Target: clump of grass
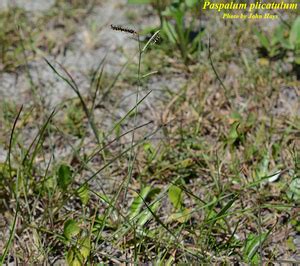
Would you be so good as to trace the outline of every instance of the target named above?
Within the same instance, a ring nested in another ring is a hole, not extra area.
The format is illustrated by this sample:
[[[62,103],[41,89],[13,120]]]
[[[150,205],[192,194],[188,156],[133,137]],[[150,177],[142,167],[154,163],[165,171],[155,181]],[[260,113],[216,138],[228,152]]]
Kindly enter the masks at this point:
[[[52,112],[45,123],[41,125],[36,135],[28,146],[22,145],[22,153],[14,155],[15,143],[20,143],[19,135],[15,134],[14,127],[11,136],[10,149],[7,162],[9,169],[10,176],[4,179],[16,180],[16,187],[11,189],[7,198],[13,198],[17,200],[17,208],[15,212],[15,217],[9,239],[6,245],[5,253],[1,256],[2,262],[5,262],[15,234],[22,235],[31,232],[34,237],[30,238],[32,257],[25,257],[24,261],[35,263],[39,261],[51,260],[49,251],[40,245],[44,241],[52,243],[49,247],[54,248],[57,252],[57,248],[62,246],[67,255],[66,258],[69,264],[85,263],[98,249],[100,239],[103,231],[110,219],[120,212],[117,208],[120,193],[128,186],[132,172],[127,175],[119,186],[115,195],[110,198],[106,193],[102,195],[93,190],[89,185],[98,175],[125,155],[129,153],[129,160],[132,170],[133,151],[136,147],[153,135],[160,127],[140,140],[136,139],[133,134],[131,144],[120,153],[115,155],[101,153],[115,140],[105,143],[108,136],[100,141],[96,125],[93,119],[93,109],[96,101],[97,91],[94,95],[91,106],[82,95],[75,81],[65,68],[61,66],[66,76],[62,75],[50,62],[46,61],[52,70],[68,84],[78,97],[80,105],[94,134],[97,145],[97,151],[85,156],[81,155],[82,141],[78,146],[70,145],[74,152],[79,168],[71,167],[74,162],[65,163],[59,162],[55,163],[54,153],[48,160],[43,155],[45,146],[50,145],[50,149],[54,148],[48,141],[48,134],[53,134],[54,129],[52,120],[59,111],[61,107]],[[94,209],[93,204],[90,200],[93,194],[94,201],[104,200],[105,220],[99,230],[93,227],[99,211]],[[74,200],[79,199],[82,207],[88,208],[87,213],[75,215],[73,219],[68,218],[74,210],[69,213],[65,209],[68,204],[74,205]],[[103,159],[103,165],[96,171],[89,169],[88,163],[95,157],[100,155]],[[121,124],[134,110],[137,114],[137,106],[142,103],[145,97],[141,99],[137,96],[137,103],[117,124]],[[92,172],[85,181],[79,182],[75,179],[76,175],[80,175],[87,170]],[[123,134],[118,138],[134,132],[144,125],[137,125],[135,113],[134,128]],[[103,69],[100,65],[99,72],[95,73],[94,81],[98,77],[100,82]],[[23,227],[16,229],[16,222],[21,219]],[[150,41],[140,51],[140,55],[146,51]],[[76,118],[70,120],[71,125],[77,126]],[[117,219],[118,223],[124,220],[126,216],[122,215]],[[22,247],[18,246],[16,253],[23,254]],[[53,222],[57,223],[60,220],[57,230],[53,228]],[[44,214],[36,217],[36,213],[40,213],[42,207]],[[16,126],[20,116],[21,111],[14,122]],[[83,138],[87,135],[79,133],[78,138]],[[90,229],[85,231],[82,225],[87,225]],[[88,216],[94,212],[97,216],[93,218]],[[62,234],[58,228],[63,228]],[[15,158],[12,163],[11,157]],[[37,204],[30,208],[33,203]],[[16,169],[15,173],[12,168]],[[44,164],[45,168],[40,164]]]
[[[27,16],[24,10],[18,8],[12,9],[6,11],[2,11],[0,15],[0,35],[1,53],[2,71],[14,71],[16,66],[24,65],[24,59],[22,56],[22,47],[20,43],[19,33],[16,25],[16,21],[18,21],[19,25],[28,25],[29,21]]]
[[[45,53],[61,53],[63,49],[70,41],[72,35],[76,33],[76,23],[83,20],[95,3],[93,1],[89,1],[83,5],[81,1],[70,3],[64,0],[62,1],[59,0],[50,10],[46,11],[41,15],[37,15],[20,8],[13,8],[0,12],[0,34],[1,54],[2,70],[9,72],[14,72],[16,69],[26,65],[28,60],[30,62],[35,59],[38,58]],[[58,32],[49,27],[52,26],[68,29],[58,36],[54,36]],[[26,50],[26,59],[24,56],[24,50]],[[69,8],[71,4],[73,8]]]

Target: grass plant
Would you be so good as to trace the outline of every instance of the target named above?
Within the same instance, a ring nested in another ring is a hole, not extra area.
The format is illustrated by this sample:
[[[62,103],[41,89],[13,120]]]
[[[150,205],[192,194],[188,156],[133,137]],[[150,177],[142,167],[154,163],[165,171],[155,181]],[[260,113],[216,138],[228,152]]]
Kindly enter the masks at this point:
[[[89,89],[83,90],[73,72],[46,55],[55,52],[56,40],[45,52],[39,45],[39,34],[48,34],[38,30],[29,37],[30,19],[24,10],[8,11],[0,19],[2,29],[17,17],[22,29],[22,36],[11,27],[9,33],[13,37],[8,40],[0,32],[0,43],[4,46],[1,62],[4,72],[12,73],[25,66],[29,83],[32,59],[45,61],[50,74],[60,79],[74,95],[48,111],[38,97],[21,106],[7,99],[0,100],[0,150],[7,151],[5,158],[0,163],[0,219],[5,223],[0,232],[0,264],[4,265],[11,261],[26,265],[54,264],[83,265],[126,264],[226,264],[272,265],[278,263],[299,263],[297,241],[300,230],[299,214],[300,186],[300,118],[296,108],[288,108],[279,98],[299,93],[297,74],[293,70],[285,71],[286,62],[282,59],[261,58],[260,49],[264,39],[248,22],[208,25],[204,32],[211,32],[210,39],[198,31],[197,41],[184,34],[186,24],[175,26],[165,11],[165,3],[151,2],[159,16],[162,28],[144,39],[143,32],[129,27],[108,24],[106,29],[114,33],[130,36],[126,41],[135,43],[137,48],[119,69],[109,74],[106,70],[109,55],[102,57],[99,62],[89,73]],[[81,1],[56,1],[54,7],[40,18],[42,30],[49,21],[65,16],[66,35],[73,36],[76,32],[73,21],[78,27],[99,3],[92,0],[86,10]],[[170,7],[179,24],[194,10],[197,1],[183,1],[178,5],[174,2]],[[132,96],[133,100],[122,115],[117,114],[117,108],[110,110],[114,100],[120,104]],[[169,23],[174,30],[174,37],[167,33],[163,23]],[[289,97],[289,104],[299,103],[298,97]],[[179,77],[184,81],[177,90],[175,80]],[[37,95],[42,84],[34,83]],[[129,87],[130,96],[121,93]],[[110,117],[109,127],[104,123]]]

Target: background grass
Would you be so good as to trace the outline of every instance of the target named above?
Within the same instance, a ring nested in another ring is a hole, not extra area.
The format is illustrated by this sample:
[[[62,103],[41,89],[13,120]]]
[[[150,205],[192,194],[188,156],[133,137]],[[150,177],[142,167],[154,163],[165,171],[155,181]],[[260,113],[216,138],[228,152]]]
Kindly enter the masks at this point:
[[[298,60],[298,46],[288,47],[284,45],[289,39],[298,14],[290,12],[280,20],[266,25],[261,21],[222,20],[214,13],[199,13],[200,0],[194,6],[160,1],[145,6],[115,5],[115,10],[123,10],[140,35],[127,35],[123,32],[113,32],[109,26],[116,21],[96,22],[90,18],[105,8],[104,1],[57,1],[52,8],[41,13],[29,12],[19,8],[9,9],[0,14],[1,74],[25,75],[29,86],[29,100],[17,101],[7,98],[0,98],[0,150],[4,155],[0,161],[1,264],[12,262],[24,264],[90,265],[112,263],[145,263],[162,264],[185,263],[242,263],[271,265],[277,262],[300,263],[299,251],[300,139]],[[101,48],[102,42],[97,43],[96,37],[107,29],[109,36],[118,36],[108,42],[119,47],[113,52],[126,55],[111,62],[108,55],[96,60],[98,64],[87,71],[84,86],[71,66],[65,67],[63,61],[81,33],[82,25],[86,26],[91,51]],[[35,79],[33,64],[39,62],[48,68],[48,75],[59,79],[73,95],[66,99],[58,97],[54,105],[49,103],[41,92],[47,85]],[[146,44],[161,25],[160,40]],[[121,65],[118,70],[106,71],[114,63]],[[264,38],[279,37],[265,45]],[[116,38],[122,35],[126,36],[124,44]]]

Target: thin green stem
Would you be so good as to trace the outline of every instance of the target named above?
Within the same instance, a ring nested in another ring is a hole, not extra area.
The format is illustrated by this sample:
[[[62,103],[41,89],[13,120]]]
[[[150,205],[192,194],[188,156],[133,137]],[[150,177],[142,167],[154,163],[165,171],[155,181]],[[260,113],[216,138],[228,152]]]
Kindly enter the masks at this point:
[[[18,191],[18,184],[19,180],[18,178],[19,174],[17,174],[16,182],[16,186],[14,191],[16,199],[16,209],[13,222],[10,233],[10,235],[5,247],[4,252],[0,258],[0,265],[3,265],[9,250],[14,237],[14,234],[16,226],[19,208]],[[8,158],[8,162],[9,172],[11,180],[12,180],[12,173],[11,158],[13,139],[14,134],[17,122],[18,121],[20,116],[23,109],[23,107],[22,105],[17,115],[13,125],[10,137],[9,148]]]

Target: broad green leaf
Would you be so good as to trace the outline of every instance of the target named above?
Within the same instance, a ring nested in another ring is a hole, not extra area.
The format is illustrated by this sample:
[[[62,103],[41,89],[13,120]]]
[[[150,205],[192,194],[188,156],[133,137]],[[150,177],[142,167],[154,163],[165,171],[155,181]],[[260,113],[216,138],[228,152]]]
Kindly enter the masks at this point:
[[[83,258],[81,258],[81,255],[75,247],[71,247],[73,248],[70,248],[68,252],[66,257],[67,263],[70,266],[79,266],[83,265]]]
[[[45,189],[48,191],[50,191],[54,190],[54,189],[57,185],[57,181],[53,176],[49,176],[48,179],[47,177],[43,184]]]
[[[83,238],[80,242],[80,252],[84,259],[85,260],[87,259],[90,253],[91,246],[89,237],[87,237]]]
[[[294,228],[295,228],[297,233],[300,233],[300,222],[297,218],[293,218],[290,222],[290,223],[293,227]]]
[[[274,32],[272,36],[271,37],[271,42],[270,40],[271,46],[273,46],[281,42],[285,39],[284,36],[284,29],[282,25],[281,25],[277,27]]]
[[[73,261],[74,257],[74,253],[73,248],[70,248],[68,252],[67,251],[66,260],[68,265],[71,265]]]
[[[277,27],[272,38],[272,45],[277,45],[275,44],[280,43],[283,48],[288,49],[293,49],[293,48],[288,38],[287,36],[286,38],[286,30],[284,26],[282,25],[281,25]]]
[[[145,200],[149,193],[151,189],[151,187],[150,186],[146,186],[141,190],[140,195],[136,196],[133,202],[130,207],[130,210],[129,219],[131,219],[137,216],[139,213],[144,204],[143,199]]]
[[[293,49],[300,45],[300,16],[298,16],[296,20],[294,22],[291,29],[290,33],[289,40],[293,48]]]
[[[89,199],[89,195],[88,184],[85,184],[85,185],[81,187],[78,191],[78,196],[79,196],[81,201],[83,205],[86,205],[88,203]]]
[[[154,153],[155,150],[154,149],[151,143],[147,142],[146,141],[143,145],[144,151],[148,153],[152,153],[150,154]]]
[[[256,171],[256,178],[259,179],[260,179],[269,175],[269,154],[265,154],[263,158],[257,170]]]
[[[259,40],[262,47],[263,47],[269,51],[270,49],[270,44],[269,40],[266,35],[265,35],[262,33],[256,28],[255,27],[254,32],[255,34]]]
[[[180,162],[180,167],[185,168],[187,168],[193,165],[194,164],[194,160],[190,158],[186,158],[188,159],[185,159],[181,161]]]
[[[58,173],[58,185],[62,190],[66,191],[68,187],[72,182],[73,180],[72,173],[71,169],[69,165],[62,164],[59,168]]]
[[[148,142],[144,144],[143,147],[145,152],[147,156],[147,160],[150,161],[154,160],[154,158],[155,158],[157,154],[155,150],[155,149],[151,143]]]
[[[176,39],[178,39],[177,34],[173,25],[167,21],[165,19],[163,22],[163,27],[162,25],[163,30],[167,36],[170,42],[173,42],[171,43],[176,44]]]
[[[297,248],[295,244],[294,245],[294,241],[293,237],[290,236],[286,241],[286,245],[288,248],[294,252],[297,251]]]
[[[240,135],[238,131],[238,127],[240,126],[240,122],[236,121],[237,122],[234,122],[231,126],[228,137],[227,141],[229,145],[233,145],[234,144],[239,140],[240,136]]]
[[[70,219],[66,221],[64,225],[64,231],[63,229],[64,236],[68,239],[70,239],[75,236],[80,232],[80,228],[76,221],[72,219]]]
[[[242,115],[238,112],[232,112],[230,116],[230,121],[234,122],[238,121],[242,121],[243,119]]]
[[[177,221],[180,223],[184,223],[188,221],[191,217],[190,212],[191,214],[191,210],[190,210],[186,208],[182,211],[181,211],[171,214],[168,219],[168,222]]]
[[[180,209],[182,206],[183,195],[182,191],[178,186],[172,185],[169,189],[168,194],[170,202],[172,203],[175,209]]]

